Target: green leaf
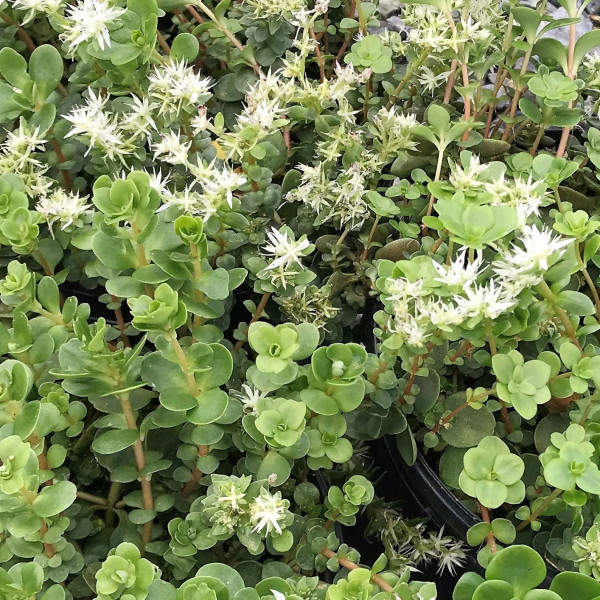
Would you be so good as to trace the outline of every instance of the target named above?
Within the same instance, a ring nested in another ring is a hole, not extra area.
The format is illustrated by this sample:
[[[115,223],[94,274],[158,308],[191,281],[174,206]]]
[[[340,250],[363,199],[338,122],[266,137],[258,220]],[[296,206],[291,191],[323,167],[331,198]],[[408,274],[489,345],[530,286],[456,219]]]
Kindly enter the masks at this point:
[[[175,37],[171,46],[171,58],[179,61],[183,60],[191,63],[196,59],[199,49],[199,43],[197,38],[193,35],[189,33],[181,33]]]
[[[467,572],[461,576],[455,587],[453,594],[453,600],[472,600],[474,591],[485,581],[479,574],[472,572]]]
[[[213,577],[224,583],[228,590],[231,598],[239,591],[245,587],[244,581],[238,572],[228,565],[220,563],[210,563],[201,567],[196,574],[197,577]]]
[[[218,268],[212,271],[204,272],[195,280],[197,288],[206,294],[210,298],[216,300],[223,300],[229,297],[229,279],[228,272],[222,268]]]
[[[600,246],[600,234],[595,234],[587,240],[584,251],[583,256],[584,262],[587,263],[592,257],[596,255]]]
[[[12,48],[6,47],[0,50],[0,73],[11,85],[20,89],[25,87],[30,80],[27,70],[27,61]]]
[[[188,420],[196,425],[207,425],[216,421],[223,416],[227,408],[229,398],[227,394],[222,390],[215,388],[204,392],[196,398],[198,405],[187,413]]]
[[[516,531],[515,527],[512,522],[507,519],[499,518],[493,520],[491,524],[493,532],[497,539],[504,544],[511,544],[514,542],[516,535]]]
[[[534,45],[533,53],[541,58],[548,58],[558,63],[562,68],[564,73],[567,74],[568,68],[567,52],[565,47],[558,40],[548,37],[540,40]]]
[[[480,545],[484,541],[486,537],[492,530],[491,524],[486,522],[481,522],[469,528],[467,532],[467,541],[469,545],[474,547]]]
[[[63,77],[64,67],[62,58],[58,50],[53,46],[49,44],[39,46],[33,51],[29,60],[29,73],[36,85],[36,100],[44,101],[51,92],[55,90]]]
[[[34,513],[40,517],[52,517],[58,515],[72,505],[75,500],[77,489],[75,485],[68,481],[57,481],[52,485],[44,487],[32,504],[32,509]]]
[[[469,406],[457,414],[452,420],[448,428],[442,428],[439,433],[446,443],[458,448],[466,448],[478,445],[485,437],[493,435],[496,423],[494,416],[488,411],[486,407],[476,410]],[[464,394],[456,394],[448,399],[445,404],[445,409],[452,410],[464,402]]]
[[[56,105],[48,103],[41,107],[41,109],[34,113],[29,120],[29,125],[34,128],[38,128],[41,135],[45,134],[53,125],[56,117]],[[47,256],[44,257],[48,260]]]
[[[38,300],[45,309],[54,314],[58,315],[61,313],[60,302],[60,293],[57,285],[53,278],[49,277],[43,277],[38,284]]]
[[[499,551],[492,559],[486,570],[486,579],[506,581],[512,585],[515,597],[522,597],[527,592],[537,587],[544,579],[546,575],[546,564],[540,555],[530,547],[522,545],[514,545]]]
[[[522,98],[519,102],[519,107],[520,109],[526,117],[536,124],[542,124],[542,114],[540,110],[536,104],[532,101],[527,98]]]
[[[600,595],[600,583],[596,581],[591,577],[580,573],[568,572],[561,572],[553,580],[550,589],[559,595],[562,600],[596,600]]]
[[[99,454],[112,454],[123,450],[133,445],[139,438],[138,430],[132,429],[126,429],[124,430],[114,430],[101,434],[95,438],[92,444],[92,449]]]
[[[587,316],[595,313],[595,308],[591,299],[586,295],[580,292],[566,290],[561,292],[557,296],[558,303],[567,313],[579,316]]]
[[[396,436],[396,445],[401,456],[409,466],[413,466],[416,460],[418,451],[417,450],[416,442],[409,426],[404,431]]]
[[[119,276],[107,280],[105,285],[107,293],[119,298],[129,298],[141,296],[145,290],[143,283],[137,281],[131,277],[127,276]]]
[[[439,138],[443,137],[450,124],[450,116],[448,112],[444,107],[435,104],[431,104],[427,112],[427,120],[433,130],[437,133]]]
[[[275,485],[280,486],[288,480],[291,470],[290,465],[288,461],[276,451],[270,450],[263,459],[256,474],[256,480],[267,479],[273,474],[276,476]]]
[[[542,20],[542,16],[538,11],[528,7],[520,6],[511,8],[511,13],[516,21],[523,27],[526,39],[530,44],[534,43],[536,38],[538,29]]]
[[[587,32],[580,36],[575,45],[574,53],[573,70],[576,73],[579,66],[588,52],[600,45],[600,30],[596,29]]]

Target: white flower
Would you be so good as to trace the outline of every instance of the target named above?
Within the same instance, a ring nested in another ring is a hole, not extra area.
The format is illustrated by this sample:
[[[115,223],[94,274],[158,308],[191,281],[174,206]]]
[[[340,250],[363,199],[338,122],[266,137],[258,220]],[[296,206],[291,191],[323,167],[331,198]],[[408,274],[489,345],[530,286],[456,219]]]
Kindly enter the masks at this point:
[[[158,130],[154,117],[154,112],[159,105],[151,101],[146,97],[141,99],[134,95],[129,100],[128,106],[130,107],[130,111],[125,116],[123,120],[123,129],[132,133],[134,138],[142,134],[148,138],[151,134],[151,130]]]
[[[70,225],[78,220],[92,205],[86,204],[87,196],[81,198],[78,193],[69,193],[62,189],[57,189],[47,196],[41,197],[35,209],[44,216],[48,222],[50,226],[58,220],[61,224],[61,230],[65,229]]]
[[[222,169],[214,168],[210,171],[210,177],[205,177],[200,179],[206,194],[217,196],[223,196],[229,207],[233,208],[233,192],[247,183],[247,177],[242,173],[237,173],[230,167],[223,165]]]
[[[486,171],[489,165],[481,164],[478,156],[472,155],[467,166],[463,168],[456,162],[450,162],[451,170],[450,169],[449,183],[457,190],[465,190],[475,188],[483,188],[486,184],[478,179],[481,174]]]
[[[454,299],[459,309],[463,311],[466,316],[473,317],[480,316],[486,318],[494,319],[515,305],[517,301],[513,296],[509,296],[506,289],[493,279],[485,285],[478,286],[477,284],[465,287],[466,298],[455,294]]]
[[[164,175],[160,170],[151,172],[153,173],[147,173],[149,177],[149,183],[150,187],[157,191],[161,196],[169,191],[167,187],[173,173],[168,172]]]
[[[275,121],[286,111],[279,107],[273,102],[269,102],[262,100],[256,104],[246,106],[237,119],[238,125],[242,127],[248,125],[257,127],[265,131],[270,131],[273,127]]]
[[[170,60],[164,63],[156,65],[153,72],[148,77],[149,84],[148,92],[151,97],[160,102],[160,113],[172,113],[177,117],[183,108],[201,105],[211,96],[209,90],[212,86],[211,79],[207,77],[202,77],[191,67],[186,65],[185,61]]]
[[[386,287],[389,294],[389,301],[406,301],[431,293],[423,288],[423,280],[419,280],[412,282],[405,278],[397,278],[393,279],[389,278],[386,282]]]
[[[24,169],[26,164],[36,167],[41,165],[40,161],[31,155],[36,151],[42,149],[47,140],[43,139],[37,126],[32,132],[22,121],[17,130],[7,132],[6,140],[1,144],[2,151],[10,160],[16,170]]]
[[[109,158],[113,159],[117,156],[122,157],[125,144],[119,131],[115,115],[104,111],[104,107],[109,100],[109,96],[102,97],[99,91],[97,97],[92,89],[88,89],[89,96],[86,105],[74,108],[64,118],[73,125],[65,137],[70,137],[76,135],[81,135],[89,139],[89,147],[85,154],[89,153],[91,149],[98,145],[104,150]]]
[[[159,157],[166,162],[176,165],[188,165],[188,156],[191,145],[191,141],[183,142],[177,132],[173,131],[169,131],[169,133],[161,135],[161,142],[155,142],[151,144],[155,159]]]
[[[514,245],[512,249],[512,255],[505,257],[509,262],[521,268],[534,270],[539,269],[546,271],[549,267],[548,260],[555,254],[561,256],[567,247],[573,242],[573,238],[561,238],[557,236],[553,236],[551,231],[545,228],[539,229],[534,225],[524,227],[521,234],[520,241],[524,248]]]
[[[515,296],[521,293],[525,289],[530,288],[541,282],[543,278],[539,272],[530,270],[510,263],[506,261],[495,261],[492,266],[493,270],[500,278],[501,285],[511,294]]]
[[[240,507],[240,505],[245,499],[245,493],[238,490],[234,482],[230,482],[226,485],[230,486],[227,494],[225,486],[221,487],[221,492],[225,494],[218,497],[218,501],[229,504],[229,508],[233,511],[237,511]]]
[[[476,281],[482,271],[483,257],[481,253],[476,259],[471,262],[466,261],[467,248],[463,248],[449,266],[432,261],[434,267],[441,276],[435,280],[450,286],[461,288]]]
[[[587,69],[594,72],[600,69],[600,55],[597,51],[593,51],[588,53],[585,60],[583,61],[582,65]]]
[[[323,210],[330,207],[328,195],[329,185],[329,177],[323,162],[319,162],[314,166],[301,164],[297,167],[302,173],[300,185],[296,189],[289,192],[286,196],[286,200],[290,201],[300,201],[309,206],[314,212],[318,214]]]
[[[301,261],[304,252],[309,248],[310,243],[304,234],[299,240],[294,240],[286,233],[271,227],[271,231],[267,233],[269,243],[264,246],[263,250],[266,254],[274,257],[272,261],[266,268],[266,270],[280,269],[284,270],[289,268],[295,263],[303,269],[304,265]]]
[[[209,119],[207,117],[207,109],[204,107],[200,107],[198,110],[198,115],[194,116],[190,123],[195,136],[207,129],[210,123]]]
[[[438,561],[438,568],[437,573],[440,574],[447,570],[453,576],[456,567],[461,567],[466,559],[466,555],[463,547],[463,543],[449,536],[444,536],[444,528],[443,526],[437,534],[430,533],[430,541],[433,545]]]
[[[433,70],[426,66],[421,66],[419,70],[418,80],[424,87],[433,96],[437,88],[441,85],[446,83],[451,73],[450,71],[443,71],[437,74]]]
[[[429,335],[426,329],[426,323],[422,323],[412,315],[401,309],[396,312],[396,317],[393,324],[390,329],[401,336],[405,342],[414,347],[422,347]],[[400,308],[398,305],[394,308]]]
[[[183,210],[184,213],[196,214],[199,212],[200,202],[200,195],[196,192],[192,190],[193,185],[185,187],[183,191],[172,191],[165,189],[162,194],[163,200],[163,205],[156,212],[161,212],[172,206],[176,206]]]
[[[459,325],[463,322],[465,317],[464,312],[457,307],[453,302],[446,300],[430,298],[418,304],[417,310],[420,315],[426,315],[433,325],[442,328],[454,325]]]
[[[252,532],[263,532],[264,529],[267,535],[274,530],[279,534],[283,533],[279,522],[286,518],[286,504],[281,497],[281,492],[277,492],[272,494],[262,488],[260,495],[254,499],[254,502],[250,505],[251,519],[255,526]]]
[[[282,592],[272,589],[270,591],[273,596],[275,600],[285,600],[286,598],[285,594],[282,593]]]
[[[49,16],[57,12],[62,4],[62,0],[9,0],[9,4],[12,4],[13,9],[18,10],[23,10],[28,11],[21,23],[23,25],[27,24],[39,14]]]
[[[95,40],[102,50],[111,46],[110,31],[121,24],[117,21],[126,11],[126,9],[114,6],[107,0],[83,0],[75,5],[68,4],[65,11],[65,17],[67,22],[64,26],[64,30],[60,35],[60,39],[69,45],[69,54],[74,53],[78,46],[83,42]]]
[[[260,18],[267,19],[272,16],[281,17],[282,13],[295,11],[306,6],[306,0],[246,0],[245,3],[254,8],[254,16]]]
[[[232,391],[232,394],[242,402],[243,408],[245,414],[257,414],[257,405],[260,400],[266,397],[267,393],[259,391],[259,390],[246,384],[242,384],[243,391]]]

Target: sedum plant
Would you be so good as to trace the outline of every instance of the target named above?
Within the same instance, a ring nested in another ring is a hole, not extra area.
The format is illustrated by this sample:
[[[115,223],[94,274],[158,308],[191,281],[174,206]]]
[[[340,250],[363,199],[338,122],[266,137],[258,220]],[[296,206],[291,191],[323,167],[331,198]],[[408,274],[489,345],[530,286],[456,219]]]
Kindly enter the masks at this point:
[[[376,2],[327,0],[255,0],[188,3],[170,0],[0,0],[0,598],[24,600],[339,600],[435,600],[436,583],[410,580],[411,571],[431,559],[452,572],[465,558],[462,542],[404,519],[375,488],[368,443],[391,434],[409,464],[421,450],[458,498],[482,518],[467,536],[487,574],[465,574],[455,592],[456,600],[598,598],[599,417],[600,241],[597,205],[600,154],[598,30],[576,36],[585,1],[561,0],[567,18],[552,18],[545,2],[409,1],[401,9],[405,32],[381,31]],[[370,567],[340,538],[361,517],[381,539],[385,553]],[[545,559],[563,571],[544,591]],[[568,47],[552,36],[561,27],[569,31]]]

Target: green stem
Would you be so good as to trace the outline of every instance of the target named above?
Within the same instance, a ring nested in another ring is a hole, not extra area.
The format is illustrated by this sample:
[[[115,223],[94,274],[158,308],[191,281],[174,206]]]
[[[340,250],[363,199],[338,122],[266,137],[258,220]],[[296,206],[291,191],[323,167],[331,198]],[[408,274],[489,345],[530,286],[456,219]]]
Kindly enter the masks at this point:
[[[516,528],[517,532],[524,530],[527,526],[538,518],[552,502],[562,494],[563,490],[557,488],[540,504],[536,510],[531,513],[527,520],[520,523]]]
[[[386,107],[387,110],[391,109],[394,104],[397,97],[404,89],[414,74],[417,69],[426,59],[429,55],[430,51],[427,47],[418,57],[416,60],[408,65],[405,75],[399,84],[389,97]]]
[[[549,304],[563,326],[565,333],[577,347],[581,349],[579,342],[576,335],[575,329],[568,315],[564,309],[558,305],[558,301],[555,295],[545,281],[543,281],[537,285],[537,289],[539,292]]]
[[[137,432],[138,437],[132,448],[137,468],[140,474],[140,481],[142,492],[142,496],[143,506],[145,510],[154,510],[154,505],[151,482],[149,477],[143,474],[146,464],[145,454],[142,442],[140,437],[135,415],[131,405],[129,393],[119,394],[121,406],[128,428]],[[151,540],[152,532],[152,519],[144,524],[142,535],[142,545],[145,546]]]
[[[593,281],[590,275],[582,258],[579,243],[575,242],[575,249],[576,259],[579,265],[581,271],[593,297],[596,311],[596,318],[600,321],[600,297],[597,290],[596,286]]]
[[[244,50],[244,47],[241,43],[227,27],[224,23],[222,23],[210,9],[200,0],[197,0],[193,3],[200,8],[213,22],[217,27],[232,43],[239,51],[241,54]],[[259,76],[261,72],[260,66],[255,61],[250,64]]]

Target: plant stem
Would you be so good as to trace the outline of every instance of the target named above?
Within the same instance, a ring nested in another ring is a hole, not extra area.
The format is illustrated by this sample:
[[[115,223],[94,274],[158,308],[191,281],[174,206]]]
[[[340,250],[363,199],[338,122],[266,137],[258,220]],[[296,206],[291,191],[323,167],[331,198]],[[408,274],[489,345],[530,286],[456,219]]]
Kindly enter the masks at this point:
[[[45,553],[47,558],[51,558],[55,556],[56,552],[53,545],[54,544],[43,542]],[[49,530],[43,518],[41,518],[40,534],[43,536]]]
[[[545,131],[545,125],[543,122],[539,127],[538,132],[532,146],[530,150],[530,154],[531,156],[535,156],[537,149]]]
[[[252,316],[248,328],[255,322],[260,318],[271,296],[271,292],[265,292],[262,297],[258,306],[254,314]],[[247,339],[247,331],[246,333],[246,337],[238,340],[233,349],[234,352],[238,352],[242,347]]]
[[[192,372],[190,370],[190,364],[188,359],[176,336],[174,330],[169,337],[170,344],[175,354],[180,367],[186,378],[189,392],[195,399],[200,395],[201,391]],[[203,473],[195,466],[192,470],[192,477],[187,483],[182,490],[182,496],[187,497],[191,494],[203,477]],[[199,458],[209,454],[209,447],[205,445],[197,445]]]
[[[113,526],[115,517],[115,508],[119,506],[117,502],[120,496],[122,488],[122,483],[118,482],[112,482],[107,496],[107,510],[106,521],[108,526]]]
[[[456,76],[456,72],[458,64],[457,59],[453,59],[451,63],[450,74],[446,86],[443,101],[444,104],[449,104],[451,97],[454,84]]]
[[[192,5],[186,5],[186,8],[188,11],[196,21],[200,24],[204,22],[204,20],[202,16],[198,13]]]
[[[557,298],[545,281],[543,281],[537,285],[537,289],[540,293],[548,302],[563,326],[565,333],[577,347],[581,350],[581,346],[577,338],[575,330],[571,321],[568,315],[564,309],[558,305]]]
[[[460,357],[467,352],[473,347],[471,343],[469,341],[465,340],[453,355],[449,358],[450,362],[454,362]]]
[[[512,102],[510,106],[509,116],[511,119],[515,117],[518,104],[520,98],[523,91],[520,86],[520,81],[519,84],[515,89],[515,93]],[[519,76],[522,77],[524,76],[527,70],[532,51],[531,47],[526,53],[523,60],[523,64],[520,71]],[[501,138],[505,142],[509,136],[513,126],[511,125],[507,125],[503,134]]]
[[[142,492],[143,507],[146,510],[154,511],[154,505],[151,482],[142,472],[146,465],[145,455],[143,445],[139,433],[134,412],[131,406],[129,392],[118,395],[128,428],[138,433],[138,438],[133,445],[133,450],[136,466],[140,474],[140,481]],[[152,532],[152,519],[144,524],[142,535],[142,545],[144,546],[151,540]]]
[[[577,261],[580,265],[581,271],[593,297],[596,310],[596,316],[599,321],[600,319],[600,297],[597,290],[596,286],[593,281],[581,256],[580,246],[576,241],[575,246],[575,252]]]
[[[438,148],[438,156],[435,175],[434,182],[438,181],[440,177],[443,164],[444,152],[446,147],[443,143],[443,140],[440,140],[440,144]],[[434,199],[435,199],[433,194],[431,194],[429,200],[427,212],[427,216],[431,216],[433,209]],[[426,235],[428,231],[428,228],[424,227],[422,231],[423,235]]]
[[[356,564],[343,557],[338,557],[335,552],[326,547],[321,550],[322,555],[329,559],[336,558],[340,566],[344,567],[349,570],[354,570],[359,568],[359,565]],[[386,592],[393,592],[393,588],[387,582],[377,575],[373,575],[370,580]]]
[[[121,338],[126,347],[130,347],[131,346],[129,338],[125,332],[126,326],[122,311],[120,307],[114,308],[115,317],[117,321],[117,325],[119,329]],[[113,295],[110,296],[115,304],[119,302],[118,298]]]
[[[562,203],[558,189],[554,189],[554,195],[553,193],[558,208],[560,213],[564,213],[565,211],[564,206]]]
[[[447,415],[441,419],[435,427],[430,432],[437,434],[441,429],[446,427],[452,420],[456,416],[470,405],[470,403],[475,402],[490,395],[494,394],[495,390],[496,389],[492,388],[482,393],[472,397],[470,400],[466,401],[455,408]]]
[[[54,151],[57,156],[59,163],[59,165],[66,162],[64,155],[57,140],[53,136],[50,141]],[[72,191],[72,182],[69,171],[67,170],[60,169],[60,166],[59,166],[63,179],[65,187],[68,191]]]
[[[137,257],[138,267],[143,267],[149,265],[145,252],[144,245],[137,240],[142,232],[135,221],[131,221],[131,227],[133,240],[136,248],[136,253]],[[145,291],[148,296],[152,298],[154,297],[154,291],[149,284],[145,284]]]
[[[537,519],[552,502],[562,494],[563,490],[557,488],[540,504],[536,510],[532,512],[528,518],[524,521],[517,525],[516,530],[518,532],[524,530],[529,524]]]
[[[197,0],[193,3],[198,6],[203,13],[213,21],[217,27],[232,43],[241,53],[244,51],[244,47],[241,43],[226,26],[226,25],[219,21],[213,12],[200,0]],[[254,61],[252,63],[252,67],[258,76],[262,73],[260,66]],[[191,5],[186,5],[186,7],[190,12],[193,15],[192,9],[195,8]]]
[[[494,533],[491,530],[486,536],[486,541],[491,552],[493,553],[497,552],[497,548],[496,541]],[[491,521],[488,509],[478,501],[477,503],[482,516],[482,520],[487,523],[491,523]]]
[[[364,97],[363,110],[363,121],[366,121],[368,116],[369,103],[370,95],[372,90],[373,84],[373,78],[372,74],[367,83]]]
[[[368,253],[369,247],[371,243],[376,229],[379,223],[380,217],[381,216],[377,215],[374,222],[372,226],[362,254],[361,255],[360,260],[361,262],[365,261]]]
[[[79,499],[87,501],[97,505],[106,506],[108,501],[106,499],[96,495],[81,491],[77,491],[76,495]]]
[[[386,107],[387,110],[391,109],[394,104],[397,97],[404,89],[414,74],[416,70],[426,59],[429,55],[429,50],[427,47],[417,58],[416,60],[408,65],[405,75],[399,84],[389,97]]]
[[[576,24],[571,24],[569,27],[569,35],[568,58],[567,62],[568,70],[567,75],[571,80],[575,80],[574,65],[574,55],[577,38]],[[562,158],[564,155],[566,150],[571,129],[571,126],[567,126],[562,129],[561,137],[556,155],[557,158]],[[573,103],[569,101],[568,108],[571,108]]]
[[[190,247],[190,253],[193,259],[194,282],[197,282],[200,278],[202,274],[202,258],[200,255],[197,244],[191,242]],[[205,294],[194,286],[194,299],[200,302],[205,302]],[[198,326],[202,325],[204,320],[194,313],[193,322],[194,326]]]
[[[490,349],[491,356],[495,356],[497,353],[496,341],[492,329],[492,322],[490,318],[485,318],[485,327],[486,335]],[[513,428],[511,423],[509,417],[505,402],[500,399],[501,410],[501,414],[505,427],[507,433],[509,434],[513,433]]]
[[[163,36],[158,30],[156,33],[157,35],[157,39],[159,44],[163,50],[167,55],[170,55],[171,51],[171,49],[169,45]]]
[[[492,356],[497,355],[497,349],[494,335],[492,331],[492,323],[490,318],[485,318],[485,328],[487,340],[490,347],[490,352]]]
[[[319,45],[319,43],[315,35],[313,28],[310,28],[309,31],[310,37],[314,40],[315,44],[314,48],[315,50],[315,54],[319,68],[320,74],[320,82],[322,83],[325,79],[325,66],[321,51]]]

